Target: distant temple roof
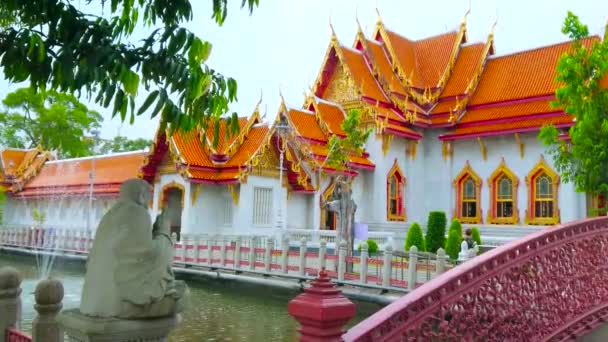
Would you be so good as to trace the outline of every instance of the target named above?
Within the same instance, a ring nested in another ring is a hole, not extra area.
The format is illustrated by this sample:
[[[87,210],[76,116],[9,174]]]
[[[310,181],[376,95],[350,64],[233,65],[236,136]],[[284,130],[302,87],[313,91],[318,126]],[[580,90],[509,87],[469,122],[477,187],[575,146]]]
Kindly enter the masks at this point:
[[[14,186],[12,192],[15,197],[53,197],[65,194],[86,196],[90,191],[90,175],[92,170],[94,171],[93,188],[93,195],[98,196],[109,195],[114,196],[119,193],[120,184],[130,178],[136,178],[146,153],[142,151],[130,152],[90,157],[48,161],[40,168],[39,173],[23,186],[19,187]]]

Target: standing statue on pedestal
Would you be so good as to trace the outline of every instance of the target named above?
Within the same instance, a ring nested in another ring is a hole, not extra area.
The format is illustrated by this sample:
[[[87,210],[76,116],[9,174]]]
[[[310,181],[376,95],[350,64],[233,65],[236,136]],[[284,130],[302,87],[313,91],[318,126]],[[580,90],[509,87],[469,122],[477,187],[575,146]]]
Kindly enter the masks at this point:
[[[347,177],[342,176],[338,176],[335,181],[335,186],[329,201],[324,201],[322,198],[322,204],[323,208],[337,214],[337,234],[338,238],[337,243],[343,240],[347,242],[347,255],[352,257],[354,240],[354,231],[355,213],[358,207],[352,197],[352,190]]]
[[[185,283],[175,280],[171,265],[174,251],[173,242],[170,236],[169,213],[164,212],[156,218],[156,222],[152,225],[148,207],[151,197],[151,189],[148,183],[139,179],[132,179],[122,183],[119,201],[105,214],[100,223],[87,262],[87,268],[80,306],[80,313],[95,317],[111,317],[131,319],[172,316],[184,310],[189,298],[189,292]]]

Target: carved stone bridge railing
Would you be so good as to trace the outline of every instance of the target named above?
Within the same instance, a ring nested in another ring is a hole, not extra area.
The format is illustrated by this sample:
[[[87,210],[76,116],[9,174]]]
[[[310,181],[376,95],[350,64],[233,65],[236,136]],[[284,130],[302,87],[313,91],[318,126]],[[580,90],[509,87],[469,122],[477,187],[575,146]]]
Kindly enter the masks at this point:
[[[348,331],[343,337],[346,341],[539,341],[547,340],[554,341],[573,340],[608,320],[608,217],[575,222],[554,228],[550,228],[494,249],[455,268],[428,282],[370,317]]]

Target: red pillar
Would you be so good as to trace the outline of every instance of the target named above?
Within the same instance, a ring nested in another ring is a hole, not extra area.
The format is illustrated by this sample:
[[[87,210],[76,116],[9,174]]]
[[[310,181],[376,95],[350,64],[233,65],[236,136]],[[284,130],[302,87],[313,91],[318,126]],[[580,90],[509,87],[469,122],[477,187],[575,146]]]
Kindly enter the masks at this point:
[[[319,274],[319,277],[312,282],[310,287],[306,288],[304,292],[289,302],[288,307],[288,311],[300,324],[300,342],[323,342],[342,341],[341,335],[344,333],[343,327],[349,320],[355,316],[356,310],[355,304],[342,295],[341,291],[333,284],[323,268]]]

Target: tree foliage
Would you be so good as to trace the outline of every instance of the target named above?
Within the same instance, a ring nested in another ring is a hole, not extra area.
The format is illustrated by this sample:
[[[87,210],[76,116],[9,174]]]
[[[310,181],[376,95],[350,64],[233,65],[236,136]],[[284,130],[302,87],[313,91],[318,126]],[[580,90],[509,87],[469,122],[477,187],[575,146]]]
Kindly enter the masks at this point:
[[[44,149],[57,151],[61,157],[76,157],[90,155],[92,150],[92,143],[82,136],[100,127],[103,119],[100,114],[87,108],[84,104],[80,103],[75,96],[49,90],[36,93],[30,88],[21,88],[9,94],[3,101],[5,110],[0,113],[0,144],[7,146],[19,148],[32,148],[39,145]]]
[[[439,211],[435,211],[429,213],[427,224],[427,229],[425,238],[426,250],[432,253],[436,253],[439,248],[444,248],[445,244],[445,240],[447,220],[445,213]]]
[[[471,235],[472,239],[476,242],[477,246],[481,246],[481,241],[480,232],[478,228],[477,227],[473,227],[472,229],[471,227]]]
[[[425,251],[425,243],[421,227],[416,221],[409,227],[405,243],[404,249],[407,253],[412,246],[416,246],[419,252]]]
[[[445,249],[448,256],[453,260],[457,260],[461,245],[462,241],[462,234],[459,235],[457,229],[450,229],[447,240]]]
[[[0,65],[7,80],[15,83],[29,81],[32,89],[67,92],[79,96],[83,93],[105,108],[112,108],[113,116],[120,114],[120,120],[134,122],[135,116],[150,111],[152,117],[160,114],[163,127],[167,125],[172,130],[178,128],[187,130],[198,125],[208,127],[210,119],[217,120],[228,112],[228,103],[237,99],[237,85],[234,79],[224,77],[205,64],[211,52],[211,43],[203,40],[182,26],[193,19],[191,0],[162,1],[152,0],[87,0],[85,8],[91,11],[101,5],[101,13],[86,12],[71,0],[7,0],[0,3],[0,18],[15,18],[7,24],[0,20],[4,27],[0,32]],[[213,18],[220,26],[226,20],[228,0],[212,0]],[[149,37],[137,42],[129,41],[135,28],[141,25],[150,31]],[[141,85],[150,93],[136,111],[135,99]],[[251,12],[260,0],[242,0],[241,7],[247,6]],[[234,112],[231,117],[233,131],[238,129],[238,116]]]
[[[360,111],[356,109],[351,109],[348,113],[347,117],[342,122],[341,127],[346,134],[346,138],[342,138],[336,135],[332,135],[328,143],[329,154],[327,158],[326,165],[335,169],[340,170],[348,168],[348,160],[349,156],[354,155],[361,156],[364,150],[364,146],[368,138],[371,133],[371,129],[364,129],[361,125]]]
[[[576,120],[574,125],[569,130],[570,144],[560,141],[558,129],[552,126],[543,127],[539,137],[547,146],[549,154],[553,157],[555,167],[560,173],[564,181],[573,182],[579,192],[608,194],[608,173],[605,166],[608,162],[608,76],[606,72],[608,68],[608,39],[594,42],[590,48],[586,47],[582,40],[589,35],[588,27],[581,23],[576,15],[569,11],[561,31],[573,40],[571,49],[561,57],[558,63],[556,81],[561,84],[556,93],[556,100],[554,106],[563,108],[564,112],[574,116]]]
[[[111,140],[105,141],[100,144],[99,153],[104,154],[133,151],[143,150],[151,146],[152,142],[153,141],[141,138],[133,139],[129,139],[123,136],[116,136]]]
[[[450,226],[449,231],[456,230],[462,238],[463,235],[462,226],[459,220],[454,218]]]
[[[371,239],[366,240],[366,242],[368,246],[368,253],[371,255],[377,252],[378,250],[378,246],[377,242]],[[358,247],[358,248],[359,253],[362,249],[361,243]]]

